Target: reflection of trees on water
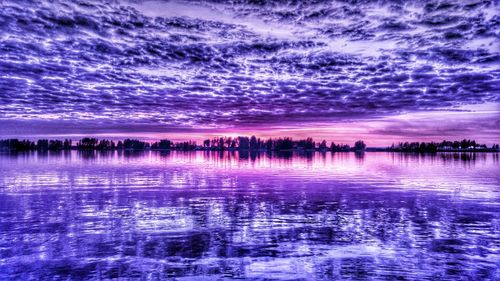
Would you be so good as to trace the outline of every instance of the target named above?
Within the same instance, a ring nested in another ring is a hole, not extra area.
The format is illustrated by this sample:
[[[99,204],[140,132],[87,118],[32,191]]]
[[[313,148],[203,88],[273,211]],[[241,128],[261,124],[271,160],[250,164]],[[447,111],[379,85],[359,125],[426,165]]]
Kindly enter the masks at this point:
[[[473,163],[477,161],[481,161],[482,162],[487,161],[488,157],[492,157],[492,159],[498,158],[498,153],[469,152],[440,152],[438,153],[394,153],[392,157],[395,159],[413,160],[433,162],[438,160],[444,163],[459,162],[468,162]]]
[[[18,161],[24,169],[11,174],[1,174],[0,186],[9,186],[0,196],[0,248],[4,265],[0,265],[0,275],[8,270],[20,274],[18,279],[30,279],[26,266],[37,268],[48,276],[58,275],[62,278],[155,278],[144,274],[152,272],[161,280],[173,276],[212,275],[258,278],[264,269],[275,268],[293,277],[298,272],[307,279],[334,278],[370,278],[389,279],[420,274],[419,279],[431,279],[436,276],[452,279],[461,277],[486,279],[495,272],[495,266],[487,258],[495,255],[498,211],[489,198],[463,200],[453,193],[405,188],[421,182],[415,179],[399,189],[381,185],[371,185],[374,179],[357,171],[364,171],[372,158],[382,156],[387,160],[381,171],[393,180],[402,175],[403,180],[416,175],[409,172],[421,166],[432,169],[446,162],[445,168],[484,161],[498,162],[498,154],[477,154],[464,157],[459,153],[436,154],[366,153],[359,155],[348,153],[290,153],[283,155],[257,153],[244,156],[237,151],[225,152],[109,152],[81,153],[73,151],[61,154],[30,154],[7,159]],[[343,179],[323,178],[324,173],[297,174],[318,166],[327,166],[328,176],[337,174]],[[54,171],[51,160],[72,156],[71,165]],[[34,156],[44,166],[43,172],[22,163],[33,159]],[[22,267],[18,257],[29,257]],[[79,166],[78,160],[96,165]],[[328,170],[335,165],[345,170],[333,170]],[[244,169],[253,166],[265,169]],[[32,184],[31,189],[26,187],[27,182]],[[355,180],[364,175],[363,181]],[[349,172],[357,167],[355,174]]]
[[[443,153],[438,156],[444,161],[474,161],[481,156],[476,154],[476,153]]]
[[[23,255],[45,255],[45,261],[40,262],[47,274],[71,277],[114,278],[128,276],[138,276],[153,269],[162,277],[185,275],[225,274],[229,276],[252,276],[252,269],[264,265],[296,263],[306,269],[310,278],[329,276],[357,277],[364,276],[388,277],[380,268],[390,267],[392,272],[406,273],[416,264],[425,269],[426,276],[486,276],[495,270],[491,265],[477,265],[477,261],[463,256],[470,251],[481,251],[487,255],[494,247],[495,239],[486,233],[493,233],[495,213],[491,208],[475,203],[453,202],[446,196],[428,196],[409,193],[385,192],[374,193],[362,188],[348,189],[337,186],[303,186],[303,183],[286,182],[269,190],[265,188],[251,190],[243,188],[256,181],[232,181],[232,187],[243,192],[219,190],[228,184],[224,178],[212,178],[205,182],[206,188],[191,187],[186,190],[163,189],[98,189],[90,192],[54,193],[25,197],[23,201],[4,201],[13,215],[7,219],[17,223],[0,234],[1,241],[11,241],[13,233],[24,233],[24,237],[5,258]],[[163,181],[175,186],[179,179],[179,174],[171,173],[164,176]],[[473,250],[465,246],[474,244],[477,239],[481,239],[481,247]],[[454,260],[449,265],[435,264],[442,258]],[[193,183],[201,183],[207,179],[193,179]],[[192,178],[187,172],[183,177]]]
[[[96,151],[92,150],[72,151],[66,151],[26,151],[2,153],[3,156],[20,157],[28,157],[37,156],[38,158],[63,156],[69,158],[75,153],[78,157],[85,160],[90,160],[100,158],[114,158],[118,157],[131,158],[140,158],[149,155],[158,155],[162,158],[178,157],[180,156],[185,159],[195,159],[198,155],[202,155],[205,160],[212,161],[216,158],[220,159],[229,160],[250,161],[255,162],[265,158],[270,159],[326,159],[327,156],[340,159],[347,159],[351,157],[351,153],[347,152],[338,152],[331,154],[323,152],[305,151],[283,151],[279,152],[265,151],[163,151]],[[403,153],[369,152],[359,151],[352,154],[358,161],[379,154],[391,155],[392,159],[427,161],[434,161],[438,159],[443,162],[455,162],[459,161],[466,162],[486,161],[489,156],[495,161],[499,161],[499,153],[465,152],[414,153]]]
[[[184,157],[194,156],[198,153],[202,154],[205,159],[209,160],[214,158],[225,159],[235,159],[256,161],[265,157],[269,159],[276,158],[281,159],[304,158],[302,159],[325,158],[328,154],[324,152],[298,151],[294,152],[290,151],[274,152],[252,151],[203,151],[199,152],[191,151],[77,151],[78,155],[87,159],[98,157],[113,157],[117,156],[128,157],[142,157],[150,154],[154,155],[157,154],[165,157],[182,155]],[[445,161],[485,161],[490,154],[493,159],[498,159],[499,153],[463,152],[443,152],[441,153],[389,153],[398,158],[405,159],[433,160],[438,159]],[[12,155],[27,154],[36,154],[44,156],[53,155],[72,154],[68,151],[60,152],[31,152],[11,153]],[[367,153],[362,151],[352,153],[356,159],[363,159],[367,156],[385,152],[371,152]],[[338,152],[330,155],[342,157],[343,154],[349,157],[350,153],[342,152]]]
[[[364,158],[365,158],[365,152],[363,151],[358,151],[354,152],[355,157],[357,161],[357,162],[362,163]]]

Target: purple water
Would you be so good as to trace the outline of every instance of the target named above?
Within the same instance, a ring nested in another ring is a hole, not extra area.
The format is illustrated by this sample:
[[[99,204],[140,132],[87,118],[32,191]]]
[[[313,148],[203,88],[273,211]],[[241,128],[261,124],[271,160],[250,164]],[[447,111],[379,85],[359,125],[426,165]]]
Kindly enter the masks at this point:
[[[69,153],[0,154],[0,280],[7,280],[162,280],[170,278],[178,280],[264,279],[298,280],[498,280],[500,276],[500,154],[460,154],[414,155],[393,153],[281,155],[198,152],[84,153],[74,151]]]

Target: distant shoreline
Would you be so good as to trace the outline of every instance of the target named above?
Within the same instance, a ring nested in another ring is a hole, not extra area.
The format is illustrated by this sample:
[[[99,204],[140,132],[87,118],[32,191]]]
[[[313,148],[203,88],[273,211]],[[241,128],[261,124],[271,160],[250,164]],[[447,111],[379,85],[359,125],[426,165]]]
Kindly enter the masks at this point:
[[[223,137],[207,139],[200,145],[193,141],[176,142],[166,139],[151,143],[135,139],[124,139],[116,142],[112,140],[92,138],[83,138],[74,143],[71,139],[59,140],[40,139],[35,142],[30,140],[8,139],[0,140],[0,151],[67,151],[71,150],[86,151],[234,151],[257,152],[294,152],[299,153],[322,152],[388,152],[411,153],[466,152],[500,152],[499,144],[495,144],[490,147],[472,140],[450,141],[444,140],[440,142],[401,142],[397,144],[393,144],[389,147],[369,147],[361,140],[356,141],[353,146],[346,144],[337,144],[333,142],[329,144],[324,140],[318,142],[309,137],[305,139],[295,140],[288,137],[261,139],[254,136],[241,136],[235,138]]]

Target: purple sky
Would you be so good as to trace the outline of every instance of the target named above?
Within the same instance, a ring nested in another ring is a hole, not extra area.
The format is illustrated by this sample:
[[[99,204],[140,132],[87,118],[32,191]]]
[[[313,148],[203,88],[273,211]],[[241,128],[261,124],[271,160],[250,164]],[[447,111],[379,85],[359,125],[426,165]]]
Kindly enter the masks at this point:
[[[500,142],[500,32],[499,1],[306,1],[231,1],[130,1],[124,0],[102,1],[4,1],[0,5],[0,137],[79,137],[88,135],[119,138],[132,136],[144,139],[197,139],[218,135],[305,136],[342,142],[364,139],[370,146],[379,146],[402,140],[434,140],[472,138],[488,144]]]

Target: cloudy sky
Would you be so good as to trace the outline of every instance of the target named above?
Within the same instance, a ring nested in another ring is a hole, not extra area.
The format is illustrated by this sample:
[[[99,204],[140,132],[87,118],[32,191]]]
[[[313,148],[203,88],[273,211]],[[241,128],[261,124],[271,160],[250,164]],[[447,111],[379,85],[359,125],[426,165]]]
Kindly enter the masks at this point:
[[[129,0],[97,1],[66,0],[48,1],[2,0],[0,5],[0,137],[83,136],[116,137],[131,136],[146,139],[169,137],[173,139],[200,139],[213,135],[303,136],[345,142],[363,139],[372,147],[402,140],[434,140],[472,138],[490,144],[500,140],[500,1],[346,1],[151,1]]]

